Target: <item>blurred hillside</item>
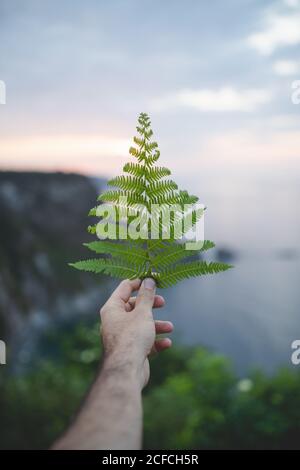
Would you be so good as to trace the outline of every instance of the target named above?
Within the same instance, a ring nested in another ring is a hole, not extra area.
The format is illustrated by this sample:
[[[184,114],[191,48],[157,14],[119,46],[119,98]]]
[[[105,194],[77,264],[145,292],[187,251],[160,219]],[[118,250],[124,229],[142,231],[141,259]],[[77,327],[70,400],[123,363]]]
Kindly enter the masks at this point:
[[[97,197],[96,185],[101,186],[101,180],[96,182],[82,175],[55,173],[32,173],[0,172],[0,335],[8,344],[9,352],[13,357],[8,363],[26,362],[34,348],[39,333],[49,327],[52,323],[97,311],[99,300],[99,280],[89,275],[76,272],[68,266],[67,262],[86,256],[86,250],[82,246],[82,242],[89,239],[89,234],[85,231],[88,224],[87,214]]]

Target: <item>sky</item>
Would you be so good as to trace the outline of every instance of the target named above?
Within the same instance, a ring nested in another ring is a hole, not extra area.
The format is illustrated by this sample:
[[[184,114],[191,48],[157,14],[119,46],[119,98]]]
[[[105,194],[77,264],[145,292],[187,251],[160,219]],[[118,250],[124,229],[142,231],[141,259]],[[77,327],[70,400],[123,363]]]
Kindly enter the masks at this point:
[[[129,159],[128,152],[139,112],[146,112],[150,115],[154,134],[161,150],[161,164],[170,167],[180,180],[197,179],[199,174],[214,175],[220,179],[229,174],[299,177],[300,173],[300,104],[292,104],[293,81],[300,80],[300,0],[202,0],[110,0],[43,0],[0,0],[0,78],[6,86],[6,104],[0,104],[0,169],[74,171],[97,176],[119,175],[122,164]]]

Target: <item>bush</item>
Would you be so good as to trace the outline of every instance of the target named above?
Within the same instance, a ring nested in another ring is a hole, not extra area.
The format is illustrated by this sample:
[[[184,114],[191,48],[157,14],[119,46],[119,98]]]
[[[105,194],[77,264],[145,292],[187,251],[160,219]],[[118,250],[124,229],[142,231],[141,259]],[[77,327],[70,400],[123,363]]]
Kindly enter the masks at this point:
[[[144,446],[148,449],[182,449],[299,448],[300,420],[300,375],[292,370],[281,369],[271,378],[258,371],[241,380],[235,376],[227,359],[201,348],[187,348],[179,347],[165,352],[153,359],[151,381],[144,393],[144,405],[145,409],[144,424],[145,431]],[[98,324],[94,329],[81,326],[58,337],[56,332],[47,339],[60,346],[55,353],[55,361],[45,360],[35,365],[34,370],[21,376],[3,376],[0,384],[1,390],[0,421],[2,426],[1,449],[32,449],[47,448],[67,426],[80,404],[92,381],[98,367],[100,354]]]

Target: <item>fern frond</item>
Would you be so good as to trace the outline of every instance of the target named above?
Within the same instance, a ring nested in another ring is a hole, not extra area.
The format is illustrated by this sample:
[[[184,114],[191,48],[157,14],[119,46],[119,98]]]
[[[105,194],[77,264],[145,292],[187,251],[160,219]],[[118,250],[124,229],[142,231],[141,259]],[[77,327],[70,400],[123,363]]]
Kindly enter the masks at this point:
[[[156,167],[158,166],[147,169],[145,169],[145,176],[148,181],[150,184],[154,182],[158,181],[165,177],[170,175],[172,173],[171,172],[168,168],[164,167]]]
[[[134,259],[137,265],[144,265],[148,259],[144,249],[138,247],[131,244],[128,244],[112,242],[109,239],[104,241],[96,241],[83,244],[91,250],[99,254],[107,254],[111,255],[116,256],[127,261],[132,262]]]
[[[194,204],[198,201],[198,197],[196,196],[189,195],[186,191],[180,191],[178,192],[174,191],[170,191],[168,194],[164,195],[159,195],[154,194],[152,197],[152,202],[156,204],[163,205],[167,205],[169,206],[174,205],[178,205],[184,209],[184,205],[190,204]]]
[[[137,147],[141,147],[140,148],[144,146],[145,142],[145,140],[139,137],[135,136],[134,137],[133,139],[135,144],[139,146]]]
[[[158,150],[152,155],[150,155],[145,158],[145,164],[149,166],[147,167],[151,166],[159,159],[160,155],[160,151]]]
[[[151,198],[151,202],[154,204],[157,204],[161,206],[168,206],[175,205],[176,203],[176,193],[174,192],[170,192],[166,195],[159,195],[153,194]]]
[[[139,124],[143,127],[147,129],[150,125],[151,124],[149,116],[145,113],[140,113],[138,120]]]
[[[208,263],[204,261],[196,261],[177,265],[174,267],[169,268],[164,271],[160,272],[158,279],[159,285],[162,287],[168,287],[184,279],[209,274],[213,274],[230,269],[232,266],[224,263],[214,262]]]
[[[80,261],[73,263],[68,264],[76,269],[90,272],[107,274],[113,277],[116,277],[122,279],[134,279],[139,277],[143,275],[144,271],[140,272],[134,264],[129,265],[120,260],[116,259],[100,259],[91,259]]]
[[[158,145],[157,142],[153,141],[154,142],[145,143],[144,145],[146,153],[147,152],[152,153],[152,151],[156,149],[157,147],[158,149]]]
[[[126,163],[123,168],[123,171],[132,175],[136,177],[143,178],[145,173],[144,172],[144,166],[137,163],[135,163],[129,162],[131,163]]]
[[[94,235],[96,234],[96,224],[92,224],[94,225],[89,225],[87,228],[87,232]]]
[[[172,245],[165,248],[160,252],[153,258],[150,260],[153,266],[158,269],[165,269],[169,266],[177,262],[190,256],[195,255],[194,250],[191,254],[191,251],[185,250],[185,247],[180,244]]]
[[[150,128],[148,131],[145,129],[143,134],[146,139],[147,140],[148,140],[152,137],[153,133],[153,132]]]
[[[108,241],[113,240],[119,240],[124,241],[124,240],[120,235],[121,226],[122,225],[117,222],[106,222],[108,231],[109,229],[114,233],[115,231],[116,237],[114,238],[107,238],[107,242]],[[133,243],[134,245],[138,245],[142,247],[145,245],[145,240],[140,238],[136,239],[132,238],[127,232],[126,240]],[[89,225],[87,228],[87,232],[94,235],[97,235],[97,224],[92,224],[94,225]],[[99,240],[102,241],[106,241],[106,240]],[[144,247],[143,250],[145,250]]]
[[[88,213],[88,216],[96,216],[97,214],[96,215],[97,211],[97,207],[99,206],[94,206],[96,207],[91,208]]]
[[[204,211],[205,210],[201,208],[197,208],[197,209],[183,215],[183,217],[179,217],[174,220],[170,225],[172,237],[174,236],[174,234],[179,232],[183,235],[184,235],[194,228],[196,224],[201,218],[203,215]]]
[[[152,138],[153,134],[149,116],[145,113],[140,113],[138,120],[137,131],[138,135],[133,138],[134,145],[128,151],[137,160],[123,165],[124,174],[116,177],[108,182],[109,186],[115,188],[104,192],[99,197],[101,211],[97,211],[99,206],[91,209],[88,215],[100,218],[99,223],[88,226],[89,233],[99,236],[99,240],[84,244],[87,248],[101,256],[97,259],[90,259],[71,264],[77,269],[106,274],[116,277],[132,279],[138,277],[152,276],[160,287],[166,287],[186,278],[219,272],[230,268],[230,266],[222,263],[209,263],[199,260],[195,261],[195,257],[200,253],[214,247],[213,242],[206,240],[200,249],[186,249],[184,235],[191,231],[203,215],[204,209],[194,206],[199,197],[191,195],[186,191],[179,190],[175,182],[167,178],[171,173],[169,169],[155,164],[160,156],[158,145]],[[148,240],[141,238],[134,239],[137,233]],[[153,212],[153,204],[158,205]]]
[[[169,193],[179,188],[178,187],[177,185],[174,181],[170,180],[164,180],[166,181],[162,181],[151,183],[149,185],[146,191],[150,199],[150,200],[154,199],[158,197],[163,197],[164,195]]]
[[[79,261],[73,263],[69,263],[69,266],[71,266],[79,270],[87,271],[96,273],[100,273],[104,271],[106,265],[106,261],[105,259],[101,259],[97,258],[99,259],[91,259]]]
[[[198,197],[194,195],[190,195],[187,191],[179,191],[178,200],[183,205],[191,204],[195,204],[199,199]]]
[[[103,202],[110,202],[122,204],[122,199],[120,203],[120,198],[127,198],[127,204],[130,206],[138,205],[141,204],[146,205],[147,201],[143,196],[136,194],[133,192],[125,191],[120,191],[107,191],[101,194],[97,199]]]
[[[138,157],[139,153],[139,150],[138,149],[134,147],[130,147],[129,150],[129,152],[132,156],[137,157]]]
[[[150,157],[149,156],[145,150],[142,150],[139,154],[137,158],[139,163],[143,163],[142,162],[146,165],[147,165],[147,162]]]
[[[117,187],[125,191],[135,191],[139,193],[143,192],[145,188],[145,186],[142,181],[138,179],[133,177],[125,176],[122,175],[110,180],[107,184],[110,186]]]
[[[155,257],[151,259],[152,265],[157,268],[162,268],[164,269],[173,264],[183,259],[190,257],[197,256],[198,253],[208,250],[214,247],[214,243],[208,240],[205,240],[200,250],[186,250],[184,245],[177,243],[178,244],[173,244],[169,246],[165,246]]]
[[[180,233],[180,238],[182,238],[183,233],[181,228],[183,216],[183,212],[181,208],[177,209],[177,205],[172,207],[172,211],[170,214],[170,208],[167,204],[161,203],[159,206],[159,212],[152,211],[151,216],[151,232],[157,237],[158,233],[160,238],[164,239],[169,238],[173,240],[176,234]],[[159,200],[165,201],[165,197],[163,196],[155,199],[156,201]]]
[[[123,168],[123,171],[132,175],[140,179],[145,178],[150,184],[156,181],[158,181],[165,177],[170,175],[171,171],[165,167],[160,167],[154,166],[150,168],[146,168],[145,166],[138,163],[134,163],[130,162],[125,164]]]

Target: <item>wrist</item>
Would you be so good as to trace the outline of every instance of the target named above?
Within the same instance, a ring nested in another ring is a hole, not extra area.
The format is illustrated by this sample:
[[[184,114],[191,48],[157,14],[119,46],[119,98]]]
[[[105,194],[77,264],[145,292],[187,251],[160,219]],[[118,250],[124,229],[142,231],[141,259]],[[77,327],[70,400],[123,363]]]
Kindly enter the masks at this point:
[[[101,374],[107,375],[109,377],[117,377],[120,381],[124,382],[129,382],[134,387],[142,388],[143,364],[138,354],[135,354],[132,350],[130,353],[120,350],[111,351],[105,353],[104,358]]]

